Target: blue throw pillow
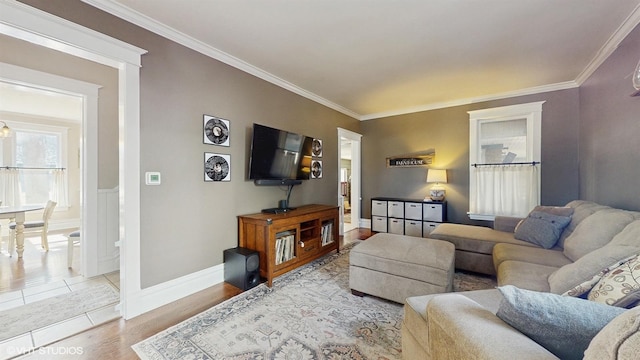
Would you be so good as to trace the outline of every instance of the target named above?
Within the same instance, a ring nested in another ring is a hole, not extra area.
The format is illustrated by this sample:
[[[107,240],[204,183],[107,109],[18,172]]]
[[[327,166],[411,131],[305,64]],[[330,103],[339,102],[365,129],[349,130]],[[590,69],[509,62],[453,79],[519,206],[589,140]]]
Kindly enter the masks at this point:
[[[548,293],[538,292],[521,289],[511,285],[498,287],[504,297],[498,309],[497,316],[511,326],[524,334],[557,356],[562,359],[583,359],[584,352],[595,335],[614,318],[627,310],[626,309],[601,304],[578,298]]]
[[[547,249],[552,248],[558,241],[563,230],[571,222],[571,217],[559,215],[544,211],[534,210],[529,215],[518,224],[515,230],[514,237],[517,239],[529,242],[540,246]]]

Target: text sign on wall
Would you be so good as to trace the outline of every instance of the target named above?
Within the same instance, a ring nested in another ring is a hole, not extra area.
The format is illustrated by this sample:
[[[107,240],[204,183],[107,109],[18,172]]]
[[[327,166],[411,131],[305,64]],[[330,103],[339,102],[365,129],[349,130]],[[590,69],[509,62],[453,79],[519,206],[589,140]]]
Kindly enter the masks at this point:
[[[387,161],[387,167],[413,167],[426,166],[432,164],[435,153],[434,149],[430,149],[423,152],[411,154],[390,157],[386,159]]]

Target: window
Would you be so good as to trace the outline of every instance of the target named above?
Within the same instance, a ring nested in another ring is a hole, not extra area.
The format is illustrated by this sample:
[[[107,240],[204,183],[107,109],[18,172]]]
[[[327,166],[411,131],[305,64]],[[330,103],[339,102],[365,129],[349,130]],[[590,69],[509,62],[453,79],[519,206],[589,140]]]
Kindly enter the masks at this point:
[[[507,216],[525,216],[540,202],[541,115],[543,102],[530,103],[468,112],[470,117],[470,189],[469,218],[477,220],[493,220],[496,215]]]
[[[11,127],[13,133],[11,137],[3,139],[2,150],[2,169],[0,173],[0,192],[6,205],[22,205],[43,204],[50,200],[56,201],[61,207],[68,206],[67,187],[67,176],[65,172],[67,147],[67,128],[61,127],[22,123],[13,123]]]

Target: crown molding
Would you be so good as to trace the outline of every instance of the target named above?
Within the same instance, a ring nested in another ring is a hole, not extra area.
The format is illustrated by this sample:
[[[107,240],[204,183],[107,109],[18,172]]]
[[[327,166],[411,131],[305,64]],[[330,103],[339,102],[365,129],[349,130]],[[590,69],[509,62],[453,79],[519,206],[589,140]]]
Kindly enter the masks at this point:
[[[580,87],[575,81],[568,81],[559,83],[540,86],[527,88],[515,91],[494,94],[478,97],[462,99],[446,102],[435,103],[429,104],[386,112],[375,113],[361,116],[360,120],[370,120],[419,112],[439,109],[476,103],[535,94],[574,88]]]
[[[140,55],[145,54],[145,50],[66,20],[18,1],[0,0],[0,33],[39,45],[51,48],[52,40],[73,37],[77,39],[73,46],[62,42],[56,43],[55,49],[60,51],[105,65],[115,67],[119,66],[118,60],[140,67]],[[34,23],[43,28],[41,34],[30,30]],[[112,58],[107,58],[101,54],[112,54],[117,61]],[[95,49],[98,42],[100,49]]]
[[[330,108],[353,118],[359,119],[361,115],[302,88],[231,55],[211,46],[188,35],[170,27],[128,7],[111,0],[82,0],[83,2],[143,28],[205,55],[285,89],[306,98]]]
[[[632,12],[605,43],[584,70],[577,76],[575,81],[579,86],[583,84],[612,53],[616,50],[619,45],[640,22],[640,4],[638,4]]]
[[[570,81],[527,88],[509,92],[492,94],[479,97],[461,99],[445,102],[426,104],[407,108],[377,113],[365,114],[360,114],[326,99],[220,50],[215,48],[132,9],[112,0],[81,0],[81,1],[143,28],[189,48],[210,57],[306,98],[358,120],[362,121],[395,116],[495,100],[573,88],[578,87],[595,72],[598,67],[613,53],[620,43],[640,22],[640,3],[618,28],[598,52],[594,58],[580,74],[574,80]]]

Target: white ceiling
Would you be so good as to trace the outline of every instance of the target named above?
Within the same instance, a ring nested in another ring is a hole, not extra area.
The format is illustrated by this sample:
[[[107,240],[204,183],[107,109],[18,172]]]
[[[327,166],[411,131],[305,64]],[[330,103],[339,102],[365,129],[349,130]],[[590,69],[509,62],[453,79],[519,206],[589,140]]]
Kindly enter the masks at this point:
[[[236,67],[361,120],[462,104],[497,98],[579,86],[602,62],[640,21],[640,0],[317,0],[82,0],[88,3]]]
[[[68,121],[81,122],[83,115],[83,100],[81,97],[64,94],[59,92],[41,89],[39,88],[0,81],[0,114],[3,113],[34,116],[38,117]]]

